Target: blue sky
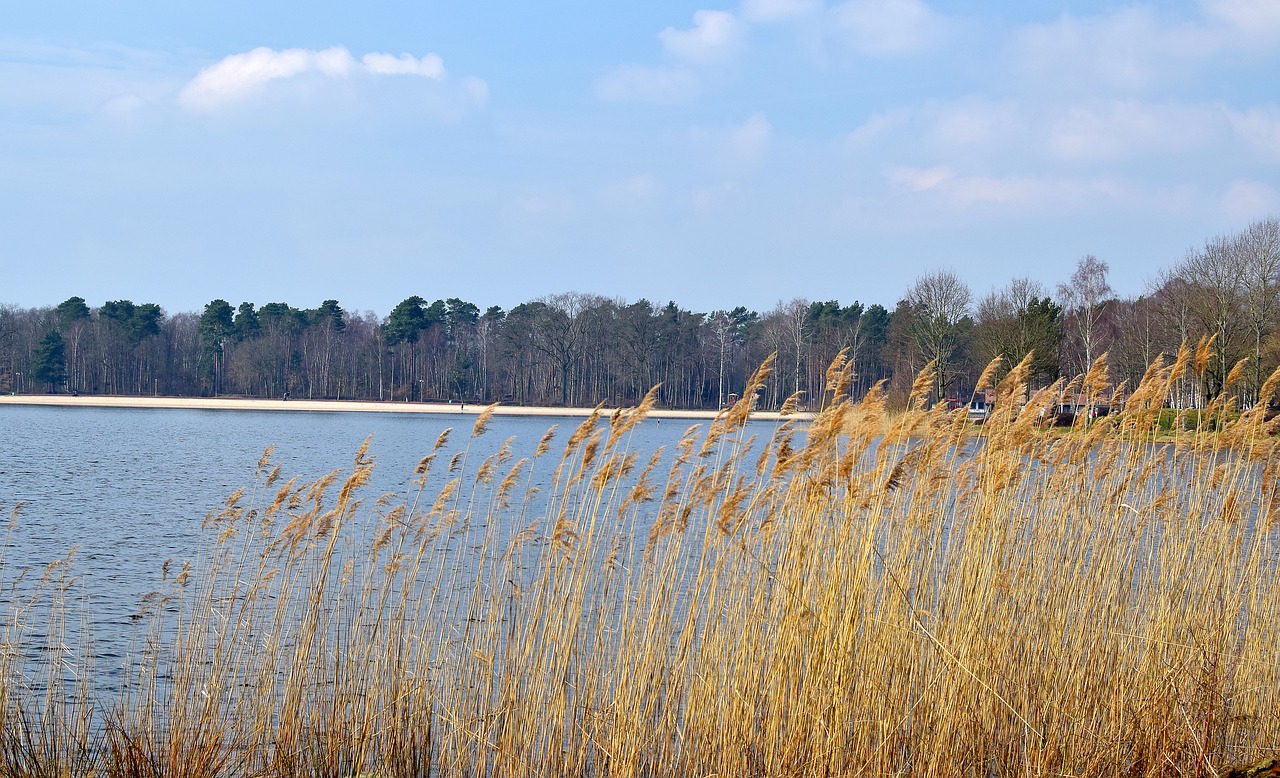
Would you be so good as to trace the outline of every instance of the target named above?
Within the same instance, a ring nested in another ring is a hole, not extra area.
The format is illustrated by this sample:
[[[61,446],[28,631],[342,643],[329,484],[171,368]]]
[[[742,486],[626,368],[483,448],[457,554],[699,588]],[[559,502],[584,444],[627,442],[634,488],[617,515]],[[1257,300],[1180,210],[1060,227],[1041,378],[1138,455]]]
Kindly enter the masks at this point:
[[[609,3],[274,2],[0,2],[0,302],[35,307],[82,295],[93,306],[114,298],[159,303],[170,312],[199,311],[211,298],[312,307],[327,298],[384,315],[409,294],[506,306],[566,290],[679,304],[702,311],[743,305],[763,311],[794,297],[894,304],[916,277],[940,268],[955,270],[980,294],[1025,275],[1054,287],[1086,253],[1108,262],[1115,291],[1132,296],[1194,246],[1280,212],[1280,1],[1212,0],[1150,4],[875,0],[753,0],[715,5],[656,0]]]

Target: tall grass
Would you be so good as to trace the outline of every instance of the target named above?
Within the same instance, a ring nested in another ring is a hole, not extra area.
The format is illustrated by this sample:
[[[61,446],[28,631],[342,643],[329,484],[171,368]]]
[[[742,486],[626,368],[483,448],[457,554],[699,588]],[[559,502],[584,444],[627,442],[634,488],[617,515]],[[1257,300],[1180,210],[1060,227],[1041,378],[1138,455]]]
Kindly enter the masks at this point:
[[[15,605],[0,660],[1,769],[6,775],[205,776],[501,776],[1209,775],[1280,752],[1280,579],[1277,575],[1280,455],[1259,410],[1207,409],[1230,421],[1216,434],[1181,433],[1158,445],[1162,399],[1194,363],[1186,350],[1171,364],[1154,364],[1123,410],[1063,437],[1040,429],[1041,414],[1078,390],[1100,398],[1107,383],[1101,363],[1080,380],[1027,395],[1025,360],[1000,383],[995,413],[975,439],[963,413],[921,410],[932,377],[918,380],[911,411],[887,418],[883,394],[831,404],[808,425],[781,424],[767,441],[750,441],[746,402],[684,436],[673,452],[638,452],[629,443],[653,399],[634,410],[595,414],[565,436],[557,456],[550,432],[532,458],[513,461],[509,444],[477,463],[467,447],[447,460],[445,435],[417,466],[419,491],[409,497],[365,494],[374,464],[367,441],[349,469],[311,481],[287,480],[265,455],[256,482],[208,517],[209,545],[196,560],[164,565],[162,590],[148,598],[127,688],[116,699],[90,700],[91,654],[58,647],[37,685],[22,652],[34,631],[53,639],[76,602],[55,570],[24,611]],[[840,359],[827,374],[832,396],[842,396],[852,368]],[[487,412],[470,433],[486,434]],[[549,485],[538,495],[534,472]]]

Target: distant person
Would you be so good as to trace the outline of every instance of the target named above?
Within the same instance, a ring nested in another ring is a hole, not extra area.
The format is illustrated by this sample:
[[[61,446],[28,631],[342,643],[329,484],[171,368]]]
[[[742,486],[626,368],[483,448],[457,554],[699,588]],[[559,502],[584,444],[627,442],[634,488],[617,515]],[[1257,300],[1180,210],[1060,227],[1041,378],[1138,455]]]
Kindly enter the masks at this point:
[[[290,398],[289,392],[287,390],[283,395],[283,401],[288,401]]]

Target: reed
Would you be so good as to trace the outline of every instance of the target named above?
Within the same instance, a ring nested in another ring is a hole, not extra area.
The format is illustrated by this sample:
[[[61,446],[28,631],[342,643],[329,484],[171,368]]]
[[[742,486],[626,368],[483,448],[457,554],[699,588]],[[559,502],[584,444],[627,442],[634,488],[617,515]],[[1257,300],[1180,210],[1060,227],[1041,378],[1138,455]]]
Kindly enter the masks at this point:
[[[128,687],[115,700],[90,699],[91,653],[58,647],[35,685],[24,652],[34,631],[55,639],[76,607],[69,576],[56,570],[13,606],[0,660],[0,771],[13,776],[503,776],[1212,775],[1280,752],[1280,579],[1277,575],[1280,450],[1260,411],[1237,412],[1224,399],[1203,414],[1221,421],[1215,434],[1161,430],[1160,411],[1171,384],[1204,361],[1187,348],[1170,363],[1155,363],[1121,412],[1066,436],[1044,434],[1039,413],[1078,390],[1100,398],[1106,390],[1105,361],[1077,381],[1028,394],[1029,360],[1007,372],[982,438],[973,437],[963,413],[912,408],[887,420],[880,390],[857,402],[832,400],[807,427],[783,422],[767,440],[752,440],[744,403],[684,437],[675,450],[641,458],[629,442],[652,400],[632,411],[594,414],[568,434],[558,457],[548,435],[529,460],[512,461],[510,445],[476,464],[469,443],[444,465],[445,435],[421,462],[413,495],[366,495],[373,460],[367,440],[348,469],[312,481],[286,480],[265,454],[256,481],[207,518],[208,544],[192,562],[165,564],[162,589],[146,601]],[[830,398],[846,396],[850,367],[841,359],[827,374]],[[471,440],[486,434],[487,414],[475,424]],[[533,473],[545,474],[546,494],[537,495]]]

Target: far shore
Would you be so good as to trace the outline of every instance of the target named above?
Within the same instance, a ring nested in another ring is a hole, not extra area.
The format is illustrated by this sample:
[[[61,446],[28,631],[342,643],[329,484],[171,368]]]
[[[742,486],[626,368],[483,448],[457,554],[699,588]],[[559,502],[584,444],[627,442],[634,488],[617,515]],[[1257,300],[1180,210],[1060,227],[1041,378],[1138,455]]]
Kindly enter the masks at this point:
[[[26,405],[109,408],[265,411],[408,413],[429,414],[479,415],[489,405],[469,403],[365,401],[292,399],[288,400],[233,397],[163,397],[49,394],[24,394],[20,395],[0,395],[0,405]],[[565,417],[586,417],[592,413],[592,408],[498,405],[494,409],[494,415]],[[715,418],[718,412],[706,410],[653,409],[647,415],[652,418],[707,420]],[[751,414],[751,419],[776,420],[783,418],[779,413],[759,411]],[[814,413],[796,413],[785,418],[810,421]],[[613,408],[604,408],[601,412],[608,415]]]

